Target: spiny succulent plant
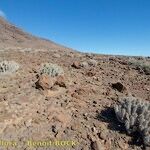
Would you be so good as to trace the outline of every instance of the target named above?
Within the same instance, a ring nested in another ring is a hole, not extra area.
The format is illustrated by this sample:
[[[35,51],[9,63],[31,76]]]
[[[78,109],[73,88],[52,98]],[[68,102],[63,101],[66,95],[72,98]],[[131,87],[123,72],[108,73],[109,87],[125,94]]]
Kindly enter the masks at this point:
[[[59,75],[63,75],[64,74],[64,70],[59,66],[56,64],[49,63],[46,63],[42,64],[40,71],[40,74],[46,74],[52,77],[58,76]]]
[[[19,64],[13,61],[1,61],[0,64],[0,74],[3,75],[1,74],[6,74],[16,72],[19,68]]]
[[[131,97],[124,97],[119,100],[119,104],[115,105],[114,108],[116,115],[119,121],[125,124],[126,131],[130,134],[135,132],[139,132],[141,135],[143,139],[144,145],[146,146],[150,146],[150,102],[144,101],[137,98]]]

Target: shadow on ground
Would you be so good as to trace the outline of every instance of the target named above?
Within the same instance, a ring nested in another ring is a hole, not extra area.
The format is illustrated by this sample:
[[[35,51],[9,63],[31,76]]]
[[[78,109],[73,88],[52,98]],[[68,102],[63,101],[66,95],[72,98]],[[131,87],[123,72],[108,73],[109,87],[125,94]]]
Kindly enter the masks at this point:
[[[106,107],[106,108],[99,113],[98,113],[96,117],[99,121],[106,122],[108,123],[108,127],[110,130],[117,131],[121,133],[125,133],[124,134],[126,133],[125,128],[123,124],[119,122],[118,121],[115,115],[114,109],[109,107]]]

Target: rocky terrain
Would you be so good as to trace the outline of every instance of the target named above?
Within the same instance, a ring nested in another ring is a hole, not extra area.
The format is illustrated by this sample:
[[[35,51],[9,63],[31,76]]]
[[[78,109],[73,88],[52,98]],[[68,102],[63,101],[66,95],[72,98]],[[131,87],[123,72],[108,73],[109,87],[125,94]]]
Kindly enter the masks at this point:
[[[113,108],[120,97],[131,96],[142,99],[144,101],[150,101],[150,72],[149,68],[150,64],[150,58],[138,57],[115,56],[81,53],[38,38],[29,35],[0,18],[0,62],[7,61],[15,61],[19,66],[16,71],[6,73],[0,72],[0,150],[27,150],[31,149],[36,150],[58,150],[56,149],[71,150],[140,150],[144,149],[143,143],[138,133],[131,136],[127,134],[124,124],[121,124],[117,119]],[[42,64],[46,63],[50,63],[58,66],[63,70],[63,74],[52,76],[40,72]],[[54,143],[49,146],[44,146],[44,141],[51,141]],[[64,143],[61,141],[69,141],[69,144]],[[11,33],[14,33],[12,37]],[[4,26],[6,27],[4,31]]]

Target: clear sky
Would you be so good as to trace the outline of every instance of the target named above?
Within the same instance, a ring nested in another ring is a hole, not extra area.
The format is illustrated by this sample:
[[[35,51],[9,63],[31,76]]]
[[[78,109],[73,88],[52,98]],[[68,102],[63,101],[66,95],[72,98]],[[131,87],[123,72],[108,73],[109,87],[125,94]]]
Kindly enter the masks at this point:
[[[113,54],[136,55],[150,56],[150,0],[0,0],[0,15],[5,16],[7,19],[25,30],[41,37],[47,38],[63,45],[82,51],[98,53]]]

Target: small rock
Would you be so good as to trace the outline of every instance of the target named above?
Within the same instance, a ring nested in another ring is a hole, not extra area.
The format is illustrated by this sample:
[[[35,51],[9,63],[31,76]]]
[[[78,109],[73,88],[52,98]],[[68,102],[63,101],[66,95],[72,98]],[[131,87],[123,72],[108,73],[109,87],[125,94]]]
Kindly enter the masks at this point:
[[[61,75],[57,77],[56,80],[55,85],[59,85],[61,87],[65,87],[66,89],[66,86],[64,76]]]
[[[97,65],[98,64],[96,60],[92,59],[91,58],[88,62],[89,65],[92,66],[96,67]]]
[[[105,150],[104,146],[101,144],[99,140],[95,140],[97,141],[92,142],[92,149],[95,150]]]
[[[77,99],[80,99],[80,96],[75,92],[71,94],[71,96]]]
[[[122,141],[118,141],[119,146],[121,149],[122,150],[128,150],[128,144],[127,144]]]
[[[4,95],[5,96],[0,96],[0,102],[8,100],[6,99],[8,98]]]
[[[88,114],[86,113],[84,113],[83,116],[85,120],[88,120]]]
[[[79,88],[74,91],[79,95],[84,95],[86,93],[85,89],[81,88]]]
[[[104,145],[106,150],[110,150],[112,146],[112,143],[110,139],[108,137],[106,141],[105,139]]]
[[[92,132],[96,133],[97,131],[95,127],[93,127],[91,128]]]
[[[87,145],[80,150],[89,150],[89,147]]]
[[[71,130],[73,130],[74,131],[79,129],[80,127],[81,129],[81,126],[79,122],[75,122],[75,123],[71,125]]]
[[[81,65],[81,67],[86,68],[90,67],[88,66],[90,65],[86,62],[82,62]]]
[[[103,124],[101,123],[99,127],[100,127],[99,139],[100,138],[103,140],[107,140],[108,138],[108,131],[107,127]]]
[[[26,127],[30,127],[32,123],[32,119],[30,119],[25,122]]]
[[[107,132],[105,130],[101,132],[99,136],[100,136],[101,139],[106,140],[108,136],[107,137]]]
[[[7,125],[6,123],[0,123],[0,134],[3,133],[4,130],[6,129]]]
[[[95,72],[91,70],[92,71],[88,71],[86,74],[87,76],[92,77],[96,75],[96,72]]]
[[[61,57],[60,54],[54,54],[53,56],[56,58],[60,58]]]
[[[92,53],[86,53],[85,57],[86,56],[88,58],[92,58],[93,57]]]
[[[56,125],[52,125],[52,132],[57,133]]]
[[[81,67],[79,62],[75,61],[74,63],[73,61],[72,67],[77,68],[75,69],[80,69]]]
[[[93,104],[97,104],[97,102],[95,101],[93,101]]]
[[[118,90],[116,91],[123,92],[125,89],[126,91],[126,88],[122,83],[118,82],[117,83],[113,83],[112,86],[112,88]]]

